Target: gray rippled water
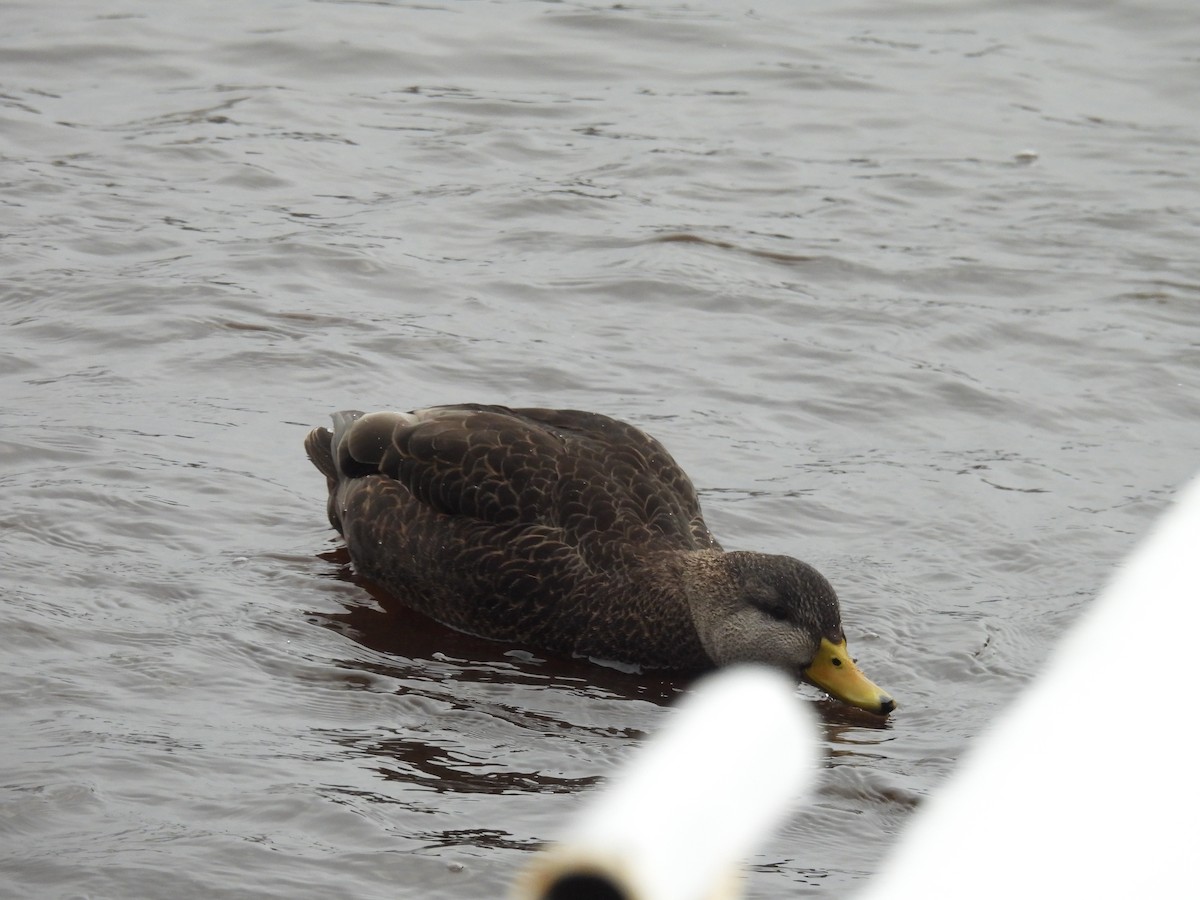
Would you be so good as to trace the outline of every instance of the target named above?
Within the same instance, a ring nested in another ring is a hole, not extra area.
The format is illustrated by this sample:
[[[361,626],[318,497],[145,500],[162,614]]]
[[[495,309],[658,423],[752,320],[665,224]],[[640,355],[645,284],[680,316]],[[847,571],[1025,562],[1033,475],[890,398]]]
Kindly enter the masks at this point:
[[[415,406],[468,400],[591,408],[637,423],[662,439],[696,480],[712,529],[727,546],[794,554],[820,567],[840,590],[852,651],[902,706],[885,728],[821,701],[826,766],[818,793],[752,862],[751,897],[840,895],[870,876],[909,816],[1017,693],[1172,494],[1200,465],[1200,125],[1200,20],[1183,0],[1097,4],[648,3],[458,2],[17,3],[0,10],[0,383],[3,387],[0,536],[0,893],[17,897],[494,897],[595,786],[658,725],[684,681],[632,675],[453,634],[359,585],[324,518],[324,483],[302,454],[302,436],[335,409]],[[1097,719],[1114,716],[1096,685]]]

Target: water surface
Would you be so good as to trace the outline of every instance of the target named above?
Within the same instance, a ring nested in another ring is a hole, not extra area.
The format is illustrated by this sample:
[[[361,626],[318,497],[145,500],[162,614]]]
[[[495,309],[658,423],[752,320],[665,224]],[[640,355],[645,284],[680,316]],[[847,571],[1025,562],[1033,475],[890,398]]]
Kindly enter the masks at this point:
[[[795,554],[819,567],[840,591],[853,653],[903,706],[885,727],[816,699],[825,723],[821,789],[752,863],[751,897],[842,896],[873,873],[906,820],[1039,669],[1056,642],[1199,461],[1200,133],[1194,112],[1200,27],[1190,4],[1055,5],[814,3],[596,5],[540,2],[155,4],[8,3],[0,46],[2,389],[0,607],[0,869],[12,897],[491,897],[663,717],[683,681],[626,674],[450,633],[358,585],[324,517],[323,480],[302,456],[302,436],[334,410],[475,401],[593,408],[645,426],[693,473],[712,529],[727,547]],[[1113,716],[1096,686],[1096,721]]]

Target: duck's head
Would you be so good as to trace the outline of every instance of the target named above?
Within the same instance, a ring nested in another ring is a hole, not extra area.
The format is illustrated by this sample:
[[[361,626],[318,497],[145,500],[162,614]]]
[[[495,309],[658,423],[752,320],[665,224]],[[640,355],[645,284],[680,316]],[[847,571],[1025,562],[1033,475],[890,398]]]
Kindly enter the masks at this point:
[[[790,671],[846,704],[886,716],[896,707],[895,701],[861,672],[847,651],[837,596],[829,582],[814,568],[791,557],[746,552],[707,554],[700,568],[708,571],[701,587],[690,590],[693,617],[704,648],[717,665],[756,661]]]

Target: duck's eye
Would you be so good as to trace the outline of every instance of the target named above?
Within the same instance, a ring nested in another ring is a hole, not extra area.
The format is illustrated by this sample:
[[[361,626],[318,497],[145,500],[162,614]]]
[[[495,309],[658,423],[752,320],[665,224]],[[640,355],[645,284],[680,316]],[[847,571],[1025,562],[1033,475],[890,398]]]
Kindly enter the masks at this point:
[[[786,621],[788,618],[787,610],[779,606],[765,606],[760,609],[770,618],[777,621]]]

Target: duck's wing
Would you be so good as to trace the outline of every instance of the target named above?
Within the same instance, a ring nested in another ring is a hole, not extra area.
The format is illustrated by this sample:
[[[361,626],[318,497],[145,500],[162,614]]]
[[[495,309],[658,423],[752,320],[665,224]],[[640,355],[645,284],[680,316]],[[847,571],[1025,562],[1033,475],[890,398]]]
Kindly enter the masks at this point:
[[[403,484],[417,501],[440,513],[498,524],[536,524],[558,529],[587,555],[609,556],[655,549],[691,549],[718,546],[705,526],[694,487],[660,443],[633,427],[593,413],[467,405],[417,410],[409,413],[383,412],[359,416],[348,422],[335,420],[333,452],[341,478],[384,475]]]
[[[640,509],[646,522],[665,533],[685,533],[692,540],[694,549],[721,549],[705,523],[697,494],[690,478],[659,441],[637,427],[597,413],[575,410],[525,408],[514,411],[567,439],[588,447],[605,473],[609,473],[623,488],[634,509]]]

